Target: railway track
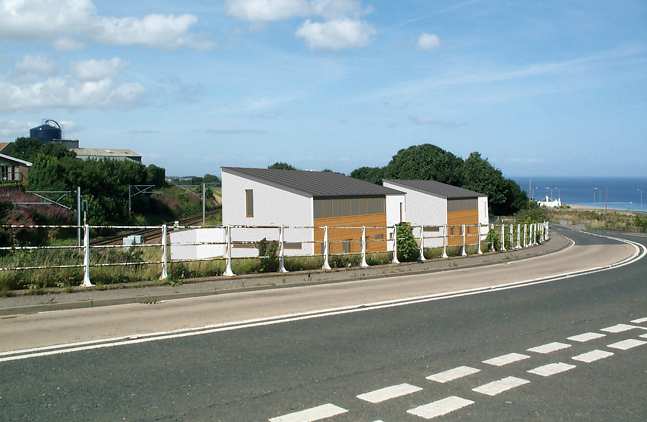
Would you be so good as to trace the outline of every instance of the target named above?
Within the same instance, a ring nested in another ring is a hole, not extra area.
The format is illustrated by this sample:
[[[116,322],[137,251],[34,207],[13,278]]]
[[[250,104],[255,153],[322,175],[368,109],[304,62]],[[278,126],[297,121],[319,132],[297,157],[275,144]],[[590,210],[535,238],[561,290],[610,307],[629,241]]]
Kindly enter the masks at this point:
[[[121,245],[125,236],[136,235],[142,235],[144,243],[161,243],[161,229],[141,229],[139,230],[122,231],[117,235],[100,239],[91,243],[93,246],[114,245]],[[202,221],[202,215],[198,215],[178,220],[180,225],[199,225]],[[170,225],[175,223],[175,221],[166,223]]]

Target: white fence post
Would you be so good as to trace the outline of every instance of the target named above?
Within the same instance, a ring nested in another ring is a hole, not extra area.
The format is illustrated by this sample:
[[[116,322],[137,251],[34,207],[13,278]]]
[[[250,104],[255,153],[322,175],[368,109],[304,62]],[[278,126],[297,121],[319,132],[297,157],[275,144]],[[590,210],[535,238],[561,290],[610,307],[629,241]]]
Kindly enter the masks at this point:
[[[397,256],[397,225],[393,225],[393,245],[394,243],[393,250],[393,254],[392,263],[394,264],[398,264],[400,263]]]
[[[285,267],[285,238],[284,234],[285,228],[282,224],[279,228],[279,272],[283,273],[287,273],[288,271]]]
[[[505,224],[502,223],[501,226],[501,243],[500,241],[501,246],[500,250],[501,252],[505,252],[506,251],[505,244]]]
[[[549,240],[550,236],[549,235],[549,231],[550,227],[549,222],[545,222],[545,240]]]
[[[322,266],[322,270],[326,271],[330,271],[331,269],[330,265],[329,264],[329,249],[328,230],[328,226],[324,226],[323,249],[324,261]]]
[[[448,258],[447,252],[448,234],[448,225],[444,225],[443,228],[443,247],[442,258]]]
[[[509,249],[512,250],[514,249],[514,224],[510,224],[509,244]]]
[[[82,283],[80,287],[91,287],[95,286],[91,283],[90,276],[90,233],[89,235],[90,227],[87,223],[84,226],[84,237],[83,241],[84,251],[83,262],[84,274]]]
[[[361,234],[361,260],[360,267],[362,268],[366,268],[369,266],[366,260],[366,227],[362,225]]]
[[[536,244],[536,227],[534,223],[532,223],[530,233],[531,231],[531,246],[535,246]]]
[[[521,224],[517,224],[517,236],[516,249],[521,249]]]
[[[420,226],[420,232],[421,230],[420,237],[420,252],[419,261],[421,262],[425,262],[426,260],[426,258],[424,254],[424,226]]]
[[[490,252],[496,252],[496,251],[494,239],[493,237],[490,242]],[[494,232],[495,228],[495,226],[494,224],[490,224],[489,226],[489,230],[488,235],[489,237],[490,232]]]
[[[524,248],[528,247],[527,236],[527,224],[524,224],[523,231],[523,246]]]
[[[163,223],[162,228],[162,236],[161,240],[162,248],[162,257],[161,255],[162,266],[160,280],[166,280],[168,277],[168,261],[167,238],[167,225]]]
[[[461,256],[467,256],[466,243],[466,230],[467,228],[465,224],[462,224],[461,227],[462,241],[462,245]]]
[[[235,276],[232,267],[232,251],[231,230],[231,226],[225,226],[226,244],[226,267],[223,275],[228,277]]]

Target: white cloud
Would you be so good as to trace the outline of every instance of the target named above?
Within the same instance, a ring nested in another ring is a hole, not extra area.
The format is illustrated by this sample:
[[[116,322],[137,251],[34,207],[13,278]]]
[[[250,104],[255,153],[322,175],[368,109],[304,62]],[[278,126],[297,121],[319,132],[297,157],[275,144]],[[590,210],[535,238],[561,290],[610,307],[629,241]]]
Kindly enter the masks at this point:
[[[68,51],[77,50],[83,48],[84,44],[81,42],[75,39],[67,37],[63,37],[58,39],[53,42],[53,46],[58,50],[64,51]]]
[[[324,22],[313,22],[307,19],[296,32],[296,36],[303,39],[310,48],[336,50],[348,48],[356,48],[366,46],[371,40],[377,31],[369,24],[360,20],[344,19],[337,19]]]
[[[225,10],[228,15],[241,19],[250,21],[267,22],[308,15],[310,10],[310,4],[305,0],[225,0]]]
[[[436,34],[422,33],[419,37],[417,43],[419,49],[424,50],[431,50],[436,48],[440,46],[441,42],[440,38]]]
[[[200,39],[190,32],[191,27],[198,21],[194,15],[168,15],[150,14],[140,18],[103,16],[99,15],[92,0],[0,0],[0,37],[7,39],[49,39],[55,37],[54,46],[60,50],[79,48],[79,42],[72,37],[79,36],[110,44],[131,45],[140,45],[150,47],[172,48],[183,47],[202,48],[209,47],[210,43]]]
[[[368,7],[363,7],[360,0],[311,0],[310,7],[311,14],[321,16],[328,19],[332,19],[348,17],[358,18],[370,12],[372,8]]]
[[[55,73],[56,67],[54,63],[46,57],[26,55],[20,61],[16,63],[15,68],[16,72],[21,75],[27,74],[32,75],[50,75]]]
[[[111,58],[113,59],[101,60],[92,59],[74,63],[72,67],[75,75],[81,80],[90,81],[94,81],[111,78],[122,68],[124,64],[122,60],[118,58]]]

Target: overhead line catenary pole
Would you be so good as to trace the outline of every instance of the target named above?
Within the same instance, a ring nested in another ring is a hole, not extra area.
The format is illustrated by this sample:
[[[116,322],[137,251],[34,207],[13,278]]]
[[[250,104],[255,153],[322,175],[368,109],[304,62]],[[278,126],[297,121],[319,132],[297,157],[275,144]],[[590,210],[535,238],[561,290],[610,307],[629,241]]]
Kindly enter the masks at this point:
[[[202,225],[204,226],[206,223],[206,184],[202,182]]]
[[[81,247],[81,188],[77,186],[77,246]]]

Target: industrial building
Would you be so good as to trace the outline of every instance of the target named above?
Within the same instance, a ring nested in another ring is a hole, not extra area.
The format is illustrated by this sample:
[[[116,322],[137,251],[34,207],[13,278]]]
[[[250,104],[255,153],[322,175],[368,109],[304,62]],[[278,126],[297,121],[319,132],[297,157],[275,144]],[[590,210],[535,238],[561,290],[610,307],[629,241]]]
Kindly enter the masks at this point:
[[[0,181],[7,182],[21,182],[26,181],[29,169],[32,165],[32,163],[27,161],[12,157],[8,155],[0,153]]]
[[[90,148],[72,148],[71,151],[75,153],[78,159],[87,160],[99,160],[103,159],[110,160],[128,160],[141,163],[142,159],[141,155],[130,149],[112,149]]]
[[[43,143],[58,143],[64,145],[67,149],[75,148],[79,148],[79,140],[62,139],[62,125],[55,120],[47,119],[39,126],[30,129],[30,138],[37,140]]]
[[[405,192],[405,207],[407,211],[407,219],[413,226],[423,226],[427,237],[434,238],[425,245],[431,247],[442,246],[443,226],[448,226],[449,246],[462,245],[461,225],[466,225],[466,236],[467,244],[476,244],[479,231],[482,238],[487,235],[489,219],[487,195],[431,180],[383,180],[383,186]],[[475,226],[478,224],[484,225],[479,229]]]

